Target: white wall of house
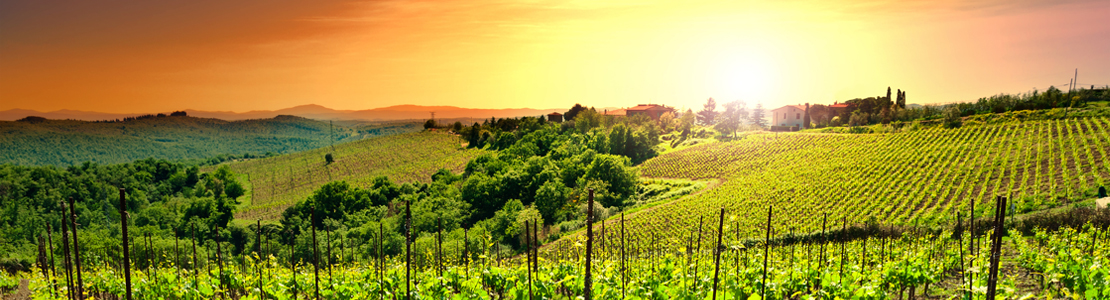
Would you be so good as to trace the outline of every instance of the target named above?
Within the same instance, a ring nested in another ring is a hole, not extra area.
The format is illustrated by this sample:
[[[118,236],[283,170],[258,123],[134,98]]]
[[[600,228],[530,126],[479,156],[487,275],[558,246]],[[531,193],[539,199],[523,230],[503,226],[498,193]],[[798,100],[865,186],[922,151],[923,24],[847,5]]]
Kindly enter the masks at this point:
[[[803,124],[804,112],[804,108],[800,108],[791,105],[787,105],[773,110],[771,110],[772,118],[772,126],[800,126]]]

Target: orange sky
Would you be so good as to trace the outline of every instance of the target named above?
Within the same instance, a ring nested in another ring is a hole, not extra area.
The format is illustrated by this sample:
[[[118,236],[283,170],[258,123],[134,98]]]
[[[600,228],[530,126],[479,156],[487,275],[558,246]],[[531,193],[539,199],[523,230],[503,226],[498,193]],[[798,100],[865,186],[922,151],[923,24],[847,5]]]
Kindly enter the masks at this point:
[[[365,109],[403,104],[444,105],[479,108],[568,108],[576,103],[600,107],[620,107],[650,102],[680,107],[699,107],[709,96],[721,101],[742,100],[771,107],[807,102],[822,103],[883,94],[887,86],[906,90],[910,104],[965,101],[998,93],[1017,93],[1054,86],[1065,88],[1077,67],[1080,85],[1110,85],[1110,1],[771,1],[372,1],[367,2],[268,0],[73,1],[64,5],[46,1],[14,0],[0,2],[0,110],[19,108],[46,111],[69,109],[122,113],[160,112],[184,109],[239,111],[280,109],[303,104],[318,104],[337,109]]]

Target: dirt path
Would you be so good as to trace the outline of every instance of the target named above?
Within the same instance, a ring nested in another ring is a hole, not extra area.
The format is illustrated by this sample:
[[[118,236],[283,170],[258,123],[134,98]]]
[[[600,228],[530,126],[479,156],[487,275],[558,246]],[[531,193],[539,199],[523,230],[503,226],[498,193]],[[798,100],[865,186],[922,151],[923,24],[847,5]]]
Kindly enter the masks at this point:
[[[27,299],[31,299],[31,294],[28,288],[28,280],[22,278],[17,289],[14,293],[0,295],[0,299],[5,300],[13,300],[20,299],[18,300]]]

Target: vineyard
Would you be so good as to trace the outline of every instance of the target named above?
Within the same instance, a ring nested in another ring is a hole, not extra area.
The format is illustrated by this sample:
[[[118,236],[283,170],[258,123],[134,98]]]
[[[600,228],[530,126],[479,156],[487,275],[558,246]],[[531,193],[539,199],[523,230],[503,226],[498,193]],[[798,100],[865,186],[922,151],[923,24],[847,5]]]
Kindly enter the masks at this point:
[[[321,186],[329,182],[343,180],[355,186],[362,187],[369,185],[374,177],[386,176],[393,182],[431,182],[431,175],[441,167],[459,173],[469,160],[478,155],[481,150],[466,149],[456,136],[438,133],[422,132],[379,137],[281,156],[232,163],[228,166],[239,176],[248,191],[244,204],[235,215],[236,219],[254,220],[258,219],[269,220],[280,218],[282,210],[294,203],[305,199]],[[333,155],[334,162],[327,164],[324,156],[329,153]]]
[[[927,129],[885,134],[757,133],[736,141],[695,146],[646,161],[638,169],[647,178],[715,179],[706,190],[666,202],[609,216],[540,246],[547,229],[525,221],[518,250],[497,241],[487,228],[479,226],[423,231],[414,226],[408,205],[392,207],[389,220],[366,220],[373,227],[337,228],[311,214],[307,232],[258,223],[239,234],[258,237],[238,247],[220,237],[160,236],[158,242],[122,227],[125,240],[90,249],[86,240],[78,260],[86,267],[67,268],[70,252],[65,231],[39,239],[39,262],[17,277],[27,279],[35,299],[63,299],[79,293],[99,299],[124,299],[129,290],[136,299],[729,299],[1110,299],[1110,237],[1110,210],[1088,207],[1087,200],[1110,181],[1110,120],[1104,117],[1004,123],[949,129]],[[329,149],[231,164],[253,191],[248,219],[260,219],[265,209],[300,201],[325,182],[339,179],[365,186],[373,176],[386,175],[397,181],[426,181],[436,168],[458,169],[480,150],[464,150],[454,136],[421,132],[367,140]],[[0,287],[12,288],[14,281],[0,276]],[[595,212],[592,191],[584,213]],[[325,164],[323,154],[334,153],[335,163]]]
[[[681,233],[697,227],[699,217],[711,216],[722,207],[741,216],[738,221],[743,237],[757,234],[767,205],[773,205],[787,217],[779,221],[799,232],[820,231],[822,214],[848,219],[855,224],[869,223],[907,225],[949,225],[955,222],[956,212],[972,213],[971,204],[976,201],[975,217],[981,217],[993,196],[1009,196],[1018,214],[1057,206],[1094,197],[1097,189],[1110,183],[1110,119],[1102,117],[975,126],[956,129],[932,129],[889,134],[860,135],[846,134],[753,134],[740,141],[711,144],[666,154],[646,162],[641,167],[641,176],[698,179],[720,178],[723,182],[710,190],[629,216],[631,235],[642,238],[654,233],[668,237],[678,244]]]
[[[1038,298],[1103,299],[1110,296],[1110,248],[1107,234],[1087,226],[1082,232],[1070,228],[1051,234],[1039,231],[1031,238],[1013,230],[993,243],[994,236],[966,234],[978,231],[950,230],[933,231],[910,228],[875,229],[867,238],[847,239],[844,231],[829,231],[804,241],[772,227],[778,238],[753,240],[740,236],[739,216],[722,212],[697,231],[711,238],[676,247],[660,244],[655,234],[649,239],[630,239],[627,226],[619,221],[607,230],[596,231],[591,245],[580,236],[574,243],[548,249],[535,257],[527,252],[517,257],[502,256],[502,252],[486,243],[490,237],[476,233],[458,245],[437,245],[434,238],[440,233],[419,233],[427,243],[414,243],[406,256],[381,257],[381,239],[360,243],[330,240],[275,247],[264,242],[251,254],[228,256],[226,243],[197,243],[186,238],[169,247],[153,248],[136,238],[131,248],[134,255],[129,271],[111,261],[95,261],[86,267],[81,293],[100,299],[122,299],[129,285],[135,299],[410,299],[569,299],[585,294],[588,286],[594,299],[907,299],[918,297],[926,299],[986,299],[989,282],[993,282],[998,299]],[[66,268],[36,268],[25,274],[35,299],[62,299],[78,293]],[[999,249],[1008,265],[990,280],[991,248]],[[318,253],[319,262],[290,260],[292,250],[305,246]],[[587,261],[586,249],[593,249]]]

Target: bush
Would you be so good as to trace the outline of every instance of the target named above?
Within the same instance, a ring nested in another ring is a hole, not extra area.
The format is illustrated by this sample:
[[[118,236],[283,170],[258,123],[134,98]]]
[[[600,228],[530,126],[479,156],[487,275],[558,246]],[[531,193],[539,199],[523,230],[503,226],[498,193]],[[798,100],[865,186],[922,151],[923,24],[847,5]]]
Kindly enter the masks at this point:
[[[944,110],[944,121],[945,127],[950,128],[956,128],[962,125],[961,111],[956,106],[952,106]]]
[[[330,164],[334,162],[334,158],[332,154],[330,153],[329,153],[325,155],[325,159],[327,164]]]

